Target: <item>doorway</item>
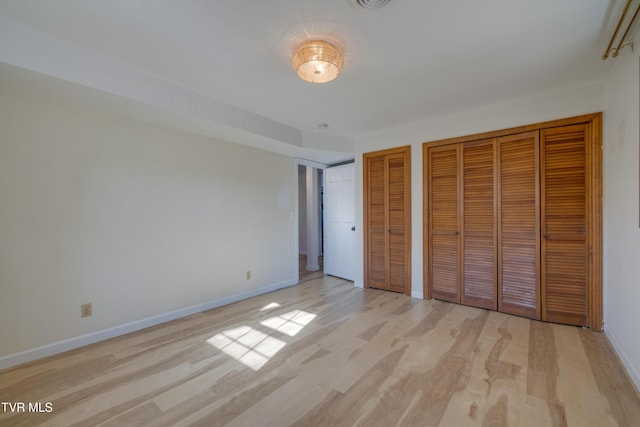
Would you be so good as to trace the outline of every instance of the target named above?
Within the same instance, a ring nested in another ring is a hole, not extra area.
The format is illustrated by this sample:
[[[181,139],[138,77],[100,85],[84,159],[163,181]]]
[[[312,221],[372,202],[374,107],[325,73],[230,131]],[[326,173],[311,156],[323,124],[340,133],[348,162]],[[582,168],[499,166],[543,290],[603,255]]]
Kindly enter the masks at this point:
[[[323,169],[312,165],[298,163],[298,239],[299,283],[324,276],[324,267],[323,246],[324,242],[323,221]]]

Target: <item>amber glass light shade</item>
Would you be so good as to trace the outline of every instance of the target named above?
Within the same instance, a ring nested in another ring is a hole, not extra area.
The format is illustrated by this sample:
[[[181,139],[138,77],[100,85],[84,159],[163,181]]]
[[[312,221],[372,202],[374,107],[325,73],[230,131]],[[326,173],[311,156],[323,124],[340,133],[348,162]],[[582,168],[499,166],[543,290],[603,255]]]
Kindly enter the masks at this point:
[[[344,61],[342,54],[331,44],[325,41],[316,40],[306,42],[299,47],[293,56],[291,63],[300,78],[306,81],[314,83],[323,83],[328,82],[336,78],[341,71]]]

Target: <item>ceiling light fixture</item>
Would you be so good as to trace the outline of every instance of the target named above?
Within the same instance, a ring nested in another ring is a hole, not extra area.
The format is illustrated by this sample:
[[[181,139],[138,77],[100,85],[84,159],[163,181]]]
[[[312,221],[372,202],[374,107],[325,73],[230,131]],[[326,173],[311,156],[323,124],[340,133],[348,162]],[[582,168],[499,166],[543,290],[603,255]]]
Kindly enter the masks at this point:
[[[291,64],[300,78],[306,81],[314,83],[323,83],[328,82],[336,78],[342,70],[344,60],[342,55],[333,45],[328,42],[320,40],[313,40],[304,43],[297,49],[292,58]]]

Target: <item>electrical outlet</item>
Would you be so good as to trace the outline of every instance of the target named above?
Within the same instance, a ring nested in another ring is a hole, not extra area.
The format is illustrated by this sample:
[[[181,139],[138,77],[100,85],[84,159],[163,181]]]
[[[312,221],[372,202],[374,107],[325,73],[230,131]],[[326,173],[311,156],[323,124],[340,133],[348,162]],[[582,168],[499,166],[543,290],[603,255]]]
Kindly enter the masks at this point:
[[[248,270],[246,272],[246,280],[250,280],[251,278],[251,272],[252,271]]]
[[[81,304],[81,316],[82,318],[92,316],[92,303]]]

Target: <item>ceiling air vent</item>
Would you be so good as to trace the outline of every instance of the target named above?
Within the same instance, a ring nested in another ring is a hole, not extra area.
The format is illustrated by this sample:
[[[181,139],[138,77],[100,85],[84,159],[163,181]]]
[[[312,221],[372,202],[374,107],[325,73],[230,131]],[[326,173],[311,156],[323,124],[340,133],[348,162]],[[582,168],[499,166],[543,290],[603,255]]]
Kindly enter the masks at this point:
[[[389,0],[355,0],[355,3],[359,6],[366,9],[374,9],[379,8],[386,5],[391,1]]]

